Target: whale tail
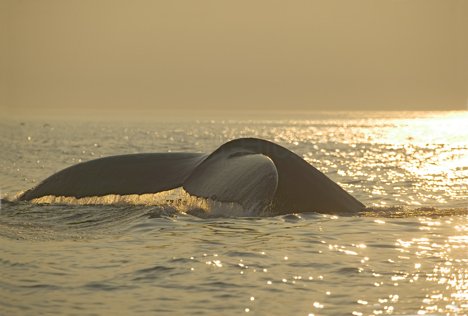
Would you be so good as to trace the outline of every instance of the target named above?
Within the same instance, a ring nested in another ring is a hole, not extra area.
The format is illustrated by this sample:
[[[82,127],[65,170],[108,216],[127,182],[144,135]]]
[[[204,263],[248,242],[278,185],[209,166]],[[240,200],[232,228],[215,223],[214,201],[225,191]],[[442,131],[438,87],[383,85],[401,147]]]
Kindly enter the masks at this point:
[[[109,194],[136,194],[155,193],[181,187],[192,195],[224,202],[235,202],[247,209],[260,212],[266,210],[274,214],[283,214],[292,212],[353,213],[363,210],[365,206],[322,173],[297,155],[283,147],[268,141],[254,138],[241,138],[226,143],[209,155],[194,153],[137,154],[106,157],[78,164],[60,171],[46,179],[34,188],[24,193],[19,200],[30,200],[48,195],[81,197],[92,196],[101,196]]]

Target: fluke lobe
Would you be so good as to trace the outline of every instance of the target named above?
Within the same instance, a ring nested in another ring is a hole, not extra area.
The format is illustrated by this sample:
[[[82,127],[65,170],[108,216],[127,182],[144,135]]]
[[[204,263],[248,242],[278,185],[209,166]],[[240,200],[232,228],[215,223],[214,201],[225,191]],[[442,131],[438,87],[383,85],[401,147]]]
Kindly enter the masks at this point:
[[[322,173],[293,152],[279,145],[265,140],[253,138],[240,138],[225,143],[211,154],[189,153],[155,153],[135,154],[106,157],[77,164],[57,172],[20,196],[18,200],[30,200],[48,195],[74,197],[102,196],[112,194],[120,195],[154,193],[182,187],[192,195],[223,202],[236,202],[249,211],[274,215],[295,212],[307,212],[312,211],[321,213],[352,214],[363,210],[365,206]]]

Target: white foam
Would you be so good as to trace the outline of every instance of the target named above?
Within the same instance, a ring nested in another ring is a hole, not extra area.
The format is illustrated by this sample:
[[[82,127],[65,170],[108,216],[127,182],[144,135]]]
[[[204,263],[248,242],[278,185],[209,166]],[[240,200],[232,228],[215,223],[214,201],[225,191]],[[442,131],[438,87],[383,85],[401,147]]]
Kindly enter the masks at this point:
[[[259,216],[254,210],[246,210],[240,204],[232,202],[222,202],[209,199],[192,196],[182,188],[175,189],[156,193],[142,194],[121,195],[111,194],[103,196],[93,196],[80,198],[65,196],[55,196],[49,195],[34,199],[30,202],[40,204],[56,204],[79,205],[135,205],[158,206],[170,206],[182,213],[192,214],[201,217],[236,217]]]

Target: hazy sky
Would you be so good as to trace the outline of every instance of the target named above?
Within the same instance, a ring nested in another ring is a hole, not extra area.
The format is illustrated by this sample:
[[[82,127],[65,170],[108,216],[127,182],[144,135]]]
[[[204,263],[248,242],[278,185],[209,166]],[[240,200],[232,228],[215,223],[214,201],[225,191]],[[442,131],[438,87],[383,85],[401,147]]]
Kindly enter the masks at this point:
[[[2,113],[18,113],[48,109],[81,110],[96,108],[103,110],[188,109],[272,110],[383,109],[468,109],[468,0],[388,0],[260,1],[150,0],[146,1],[52,0],[0,0],[1,41],[0,98]]]

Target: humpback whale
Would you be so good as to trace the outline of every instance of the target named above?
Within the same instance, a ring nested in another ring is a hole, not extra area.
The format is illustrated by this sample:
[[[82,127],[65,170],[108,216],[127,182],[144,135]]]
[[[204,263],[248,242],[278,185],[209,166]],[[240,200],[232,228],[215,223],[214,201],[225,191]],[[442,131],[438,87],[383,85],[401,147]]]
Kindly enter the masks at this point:
[[[94,196],[156,193],[181,187],[191,195],[223,202],[232,202],[240,204],[243,208],[259,212],[266,212],[273,215],[295,212],[312,212],[339,214],[352,214],[363,210],[365,206],[321,172],[299,156],[284,147],[266,140],[254,138],[241,138],[227,142],[210,154],[194,153],[149,153],[120,155],[101,158],[77,164],[62,170],[45,179],[35,187],[23,193],[18,199],[28,201],[48,195],[80,198]]]

